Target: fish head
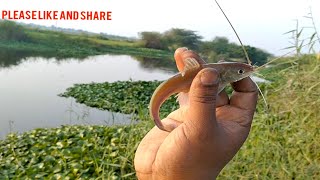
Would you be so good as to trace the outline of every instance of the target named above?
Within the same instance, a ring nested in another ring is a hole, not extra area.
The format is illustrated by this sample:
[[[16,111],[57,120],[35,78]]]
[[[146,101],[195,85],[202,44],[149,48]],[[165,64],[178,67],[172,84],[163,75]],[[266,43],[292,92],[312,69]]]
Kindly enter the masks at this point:
[[[251,75],[254,71],[254,67],[248,64],[235,62],[231,62],[233,63],[221,63],[224,64],[224,67],[220,69],[220,80],[223,82],[230,83],[238,81],[247,77]]]

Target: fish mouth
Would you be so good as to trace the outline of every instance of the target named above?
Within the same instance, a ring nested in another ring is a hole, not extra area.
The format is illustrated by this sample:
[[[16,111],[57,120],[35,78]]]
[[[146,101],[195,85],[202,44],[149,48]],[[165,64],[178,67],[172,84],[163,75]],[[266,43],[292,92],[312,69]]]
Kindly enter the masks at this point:
[[[255,72],[256,71],[256,67],[252,66],[250,66],[250,71]]]
[[[246,65],[245,69],[246,68],[247,68],[247,72],[251,72],[251,73],[256,71],[257,67],[247,64]]]

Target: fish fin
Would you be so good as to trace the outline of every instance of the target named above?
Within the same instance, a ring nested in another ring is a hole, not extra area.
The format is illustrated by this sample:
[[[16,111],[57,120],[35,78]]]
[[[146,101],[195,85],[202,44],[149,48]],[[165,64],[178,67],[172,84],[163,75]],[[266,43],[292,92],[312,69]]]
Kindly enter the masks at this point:
[[[182,59],[182,54],[186,51],[188,51],[188,48],[184,47],[180,47],[182,48],[178,48],[175,52],[174,57],[176,64],[177,67],[180,73],[183,69],[184,67],[183,57]]]
[[[227,83],[219,83],[218,92],[219,93],[226,87]]]
[[[189,71],[200,68],[200,65],[198,61],[194,58],[187,58],[183,60],[184,62],[184,68],[182,72],[181,70],[181,75],[184,76],[187,71]]]
[[[179,93],[175,95],[176,101],[177,103],[179,101],[179,97],[180,93]]]
[[[196,59],[198,63],[202,64],[206,64],[206,62],[202,59],[201,58],[197,53],[191,50],[187,50],[189,49],[185,47],[181,47],[176,50],[174,54],[174,58],[176,63],[177,69],[178,67],[179,72],[182,72],[184,68],[185,64],[185,63],[184,59],[189,58],[194,58]]]

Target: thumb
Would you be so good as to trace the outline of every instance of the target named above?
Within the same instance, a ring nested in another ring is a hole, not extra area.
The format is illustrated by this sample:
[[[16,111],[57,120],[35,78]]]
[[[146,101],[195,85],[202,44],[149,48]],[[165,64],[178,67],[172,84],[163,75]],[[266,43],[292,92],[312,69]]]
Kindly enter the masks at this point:
[[[188,119],[193,126],[200,126],[197,128],[203,129],[203,127],[201,126],[210,127],[216,123],[216,112],[215,110],[216,106],[216,102],[218,90],[219,80],[219,74],[215,69],[211,68],[205,68],[198,73],[194,79],[191,86],[189,93],[189,98],[190,103],[189,110],[189,115],[190,119]]]

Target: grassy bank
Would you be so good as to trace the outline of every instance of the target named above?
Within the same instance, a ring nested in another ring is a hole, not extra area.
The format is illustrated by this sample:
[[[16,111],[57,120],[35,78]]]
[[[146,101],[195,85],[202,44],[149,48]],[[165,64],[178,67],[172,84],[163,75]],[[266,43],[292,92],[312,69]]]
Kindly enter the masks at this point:
[[[286,59],[282,62],[288,62],[280,66],[275,66],[273,71],[265,71],[265,77],[272,77],[273,81],[264,87],[264,92],[270,107],[266,112],[260,100],[249,138],[235,157],[224,169],[218,178],[223,179],[317,179],[320,175],[320,156],[319,152],[320,146],[320,110],[320,93],[320,61],[311,55],[300,58]],[[11,135],[4,140],[0,142],[0,179],[11,178],[30,178],[50,176],[63,179],[76,177],[86,179],[87,177],[117,179],[135,179],[133,163],[134,152],[139,142],[147,131],[154,125],[150,119],[135,125],[116,127],[86,126],[65,127],[53,129],[40,129],[25,133],[21,136]],[[86,104],[103,108],[109,108],[120,111],[125,104],[136,103],[138,116],[148,118],[146,105],[149,97],[142,97],[141,94],[147,93],[151,94],[157,82],[150,83],[146,82],[135,83],[131,82],[116,84],[107,83],[99,84],[78,85],[64,93],[74,94],[78,101]],[[161,107],[165,112],[171,111],[173,101],[169,100],[169,105]],[[110,100],[109,105],[106,99]],[[152,84],[152,88],[148,88]]]
[[[12,41],[0,41],[0,48],[7,49],[13,51],[20,51],[20,50],[32,52],[35,55],[44,55],[51,57],[64,58],[73,57],[78,58],[82,58],[93,55],[99,55],[108,53],[111,54],[125,54],[130,55],[147,57],[154,58],[164,58],[171,59],[173,55],[173,52],[137,47],[135,47],[135,43],[123,42],[119,42],[115,43],[110,40],[100,40],[96,38],[92,37],[84,37],[79,35],[69,36],[62,34],[51,34],[53,33],[48,31],[44,31],[36,32],[31,29],[29,33],[32,38],[32,42]]]
[[[39,55],[47,57],[67,58],[70,57],[81,58],[93,55],[97,55],[109,53],[110,54],[123,54],[153,58],[158,58],[171,59],[173,55],[173,52],[147,48],[143,48],[137,41],[123,40],[113,40],[97,35],[75,34],[55,31],[43,30],[21,26],[9,21],[0,22],[1,28],[0,33],[0,48],[15,51],[22,51],[31,53],[34,55]]]
[[[203,41],[201,37],[194,31],[185,29],[173,28],[163,33],[143,31],[139,33],[139,39],[110,35],[102,33],[98,34],[71,29],[66,29],[54,27],[45,27],[23,24],[18,24],[12,21],[0,21],[0,48],[13,51],[23,51],[32,52],[34,56],[38,56],[62,58],[74,57],[75,58],[82,58],[93,55],[110,54],[125,54],[141,57],[167,59],[173,59],[173,52],[180,47],[187,47],[198,52],[208,62],[216,62],[222,59],[229,61],[241,61],[245,62],[242,47],[236,44],[231,42],[225,37],[216,37],[211,41]],[[246,46],[249,56],[253,63],[259,65],[263,64],[273,55],[256,47]]]
[[[320,120],[319,122],[320,113],[319,109],[320,105],[320,85],[319,81],[320,75],[320,60],[313,56],[306,56],[301,58],[285,59],[290,63],[281,65],[288,68],[279,68],[275,66],[276,71],[270,71],[269,76],[273,77],[274,81],[264,89],[270,108],[266,113],[260,106],[257,111],[249,138],[234,159],[227,166],[220,175],[221,179],[317,179],[320,175],[320,156],[319,152],[320,146]]]

